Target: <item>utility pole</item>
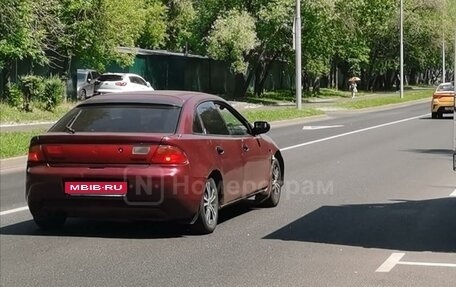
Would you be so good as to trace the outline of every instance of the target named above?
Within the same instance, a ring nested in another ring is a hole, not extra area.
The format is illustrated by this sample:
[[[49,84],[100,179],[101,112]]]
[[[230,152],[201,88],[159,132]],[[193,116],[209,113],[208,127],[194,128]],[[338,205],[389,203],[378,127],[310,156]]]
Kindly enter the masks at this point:
[[[454,110],[453,114],[454,124],[454,133],[453,138],[454,143],[453,160],[453,170],[456,171],[456,28],[455,26],[454,43],[454,65],[453,72],[454,80],[453,84],[454,88]]]
[[[400,98],[402,99],[404,96],[404,42],[403,44],[404,38],[403,23],[404,21],[403,0],[401,0],[400,3]]]
[[[297,109],[302,109],[302,70],[301,65],[302,67],[301,58],[301,0],[296,0],[295,31],[295,40],[296,74],[296,105]]]
[[[442,83],[445,83],[446,81],[446,69],[445,48],[445,35],[443,31],[442,48],[442,79]]]

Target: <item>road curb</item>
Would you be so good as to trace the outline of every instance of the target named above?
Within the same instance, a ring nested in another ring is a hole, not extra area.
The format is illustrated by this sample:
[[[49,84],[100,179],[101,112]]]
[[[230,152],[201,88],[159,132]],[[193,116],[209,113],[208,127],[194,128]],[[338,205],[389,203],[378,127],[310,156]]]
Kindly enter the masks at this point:
[[[3,159],[0,160],[0,171],[3,172],[15,169],[24,168],[25,168],[27,160],[27,156],[20,156],[16,157]]]

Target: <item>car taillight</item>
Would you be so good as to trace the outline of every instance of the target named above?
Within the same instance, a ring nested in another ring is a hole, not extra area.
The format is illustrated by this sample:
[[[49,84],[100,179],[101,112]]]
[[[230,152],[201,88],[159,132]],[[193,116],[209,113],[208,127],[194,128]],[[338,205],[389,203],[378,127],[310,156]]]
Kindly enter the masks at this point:
[[[41,147],[40,145],[34,145],[36,146],[32,146],[29,148],[28,159],[28,163],[36,164],[44,161],[44,156],[42,152]]]
[[[52,156],[62,155],[63,154],[63,150],[62,146],[58,145],[47,145],[43,147],[46,153]]]
[[[155,152],[152,157],[151,161],[152,163],[161,164],[187,164],[188,160],[187,156],[184,151],[183,151],[179,148],[174,146],[164,145],[160,145]]]
[[[115,85],[118,86],[126,86],[127,84],[127,82],[116,82]]]

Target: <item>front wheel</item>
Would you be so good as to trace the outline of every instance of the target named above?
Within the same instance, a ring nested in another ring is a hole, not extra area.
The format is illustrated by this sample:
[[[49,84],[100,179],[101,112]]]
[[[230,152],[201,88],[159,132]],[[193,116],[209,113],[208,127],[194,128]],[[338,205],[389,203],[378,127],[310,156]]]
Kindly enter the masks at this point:
[[[259,194],[255,196],[255,201],[262,206],[267,207],[273,207],[277,206],[280,200],[282,185],[282,176],[281,167],[278,160],[274,156],[271,163],[271,173],[269,187],[268,186],[269,192],[267,195]]]
[[[194,227],[198,233],[205,234],[212,233],[215,229],[217,224],[218,218],[219,208],[218,189],[214,179],[210,178],[206,181],[204,193],[202,198],[200,206],[199,215]]]

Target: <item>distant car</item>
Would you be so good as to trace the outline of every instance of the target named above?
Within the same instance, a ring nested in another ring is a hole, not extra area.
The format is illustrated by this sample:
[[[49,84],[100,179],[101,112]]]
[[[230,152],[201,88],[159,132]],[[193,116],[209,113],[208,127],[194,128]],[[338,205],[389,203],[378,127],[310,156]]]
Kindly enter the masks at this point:
[[[115,93],[125,91],[153,91],[153,89],[149,82],[145,81],[141,76],[135,74],[125,73],[105,73],[100,76],[95,82],[94,96],[95,95],[110,93]]]
[[[26,179],[26,199],[36,224],[42,228],[56,228],[63,225],[67,217],[138,219],[162,221],[169,220],[193,224],[201,233],[212,233],[216,227],[220,208],[227,206],[245,198],[253,197],[259,205],[273,207],[279,203],[284,176],[284,162],[280,150],[270,137],[263,135],[271,129],[267,122],[256,122],[252,125],[238,112],[224,100],[216,96],[193,92],[157,91],[153,92],[128,92],[96,96],[81,103],[65,115],[46,133],[32,138],[28,156]]]
[[[454,84],[449,82],[447,83],[443,83],[438,86],[433,95],[432,102],[431,110],[433,119],[442,118],[445,113],[454,113]]]
[[[88,69],[78,69],[77,72],[77,95],[78,99],[84,100],[92,96],[94,92],[94,90],[95,80],[99,77],[99,73],[97,71]]]

